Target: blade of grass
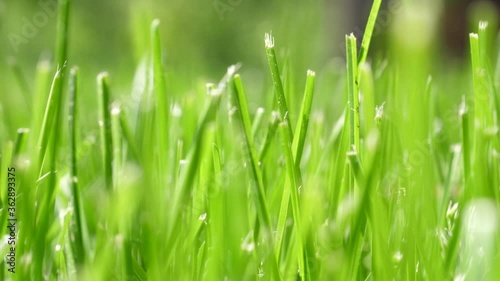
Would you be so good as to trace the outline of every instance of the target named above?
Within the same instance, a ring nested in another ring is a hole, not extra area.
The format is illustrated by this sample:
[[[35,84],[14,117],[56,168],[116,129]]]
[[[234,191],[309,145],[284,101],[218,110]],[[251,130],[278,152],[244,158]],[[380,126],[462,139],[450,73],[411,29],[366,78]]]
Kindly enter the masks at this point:
[[[302,187],[302,184],[297,177],[295,172],[296,170],[291,148],[291,144],[292,140],[288,138],[287,128],[288,124],[285,121],[279,125],[282,140],[283,150],[284,150],[286,161],[287,173],[291,184],[285,184],[285,188],[287,188],[288,192],[291,197],[292,205],[293,224],[295,233],[295,239],[294,243],[297,248],[297,252],[300,253],[298,259],[299,275],[302,280],[308,280],[304,278],[306,277],[310,270],[306,269],[307,263],[306,256],[304,252],[303,240],[302,221],[300,206],[299,191]],[[289,200],[288,196],[281,202]],[[286,213],[281,208],[280,213]]]
[[[376,23],[382,0],[374,0],[372,6],[369,16],[368,20],[363,37],[363,38],[359,55],[359,60],[357,61],[358,65],[362,65],[365,63],[369,49],[373,33]],[[347,49],[347,52],[349,52],[349,49]]]
[[[98,90],[99,112],[99,123],[103,165],[104,171],[104,177],[106,189],[109,191],[113,189],[113,169],[112,165],[113,161],[113,152],[112,129],[110,111],[110,101],[109,78],[108,73],[104,72],[99,74],[97,78]]]
[[[161,173],[167,172],[166,164],[168,156],[168,148],[169,140],[168,131],[169,133],[168,124],[168,117],[170,112],[167,98],[164,73],[162,61],[162,51],[159,28],[160,21],[157,19],[153,21],[151,28],[153,67],[153,88],[156,99],[156,115],[158,122],[158,130],[157,130],[159,145],[159,160]]]
[[[351,147],[353,147],[355,151],[360,152],[360,136],[359,131],[360,127],[359,120],[359,110],[358,87],[358,71],[357,62],[356,39],[353,34],[346,36],[347,64],[347,70],[348,74],[347,78],[348,92],[348,107],[350,111],[349,117],[350,127],[350,143]]]
[[[310,114],[313,95],[314,94],[315,74],[312,70],[307,72],[306,86],[300,113],[299,116],[296,127],[296,134],[294,135],[291,149],[292,151],[292,156],[297,160],[293,163],[294,169],[294,176],[296,170],[300,170],[300,160],[301,160],[306,137]],[[281,256],[286,226],[286,221],[288,217],[289,202],[291,194],[291,189],[295,187],[302,186],[301,179],[296,179],[300,182],[298,186],[294,178],[293,182],[291,177],[287,177],[285,181],[285,187],[283,191],[276,234],[276,250],[280,257]],[[305,270],[302,266],[301,271]],[[302,253],[302,247],[299,252]]]
[[[84,228],[86,224],[83,214],[83,207],[80,190],[78,186],[77,149],[77,117],[78,111],[77,104],[78,94],[79,72],[78,67],[73,67],[70,72],[69,99],[69,114],[68,112],[70,159],[70,167],[69,171],[70,175],[70,184],[72,193],[75,227],[71,234],[74,235],[75,242],[71,244],[74,246],[74,255],[76,264],[81,265],[85,263],[86,259],[86,240],[84,240]]]
[[[57,107],[61,99],[62,73],[60,68],[56,73],[53,80],[47,103],[43,119],[38,142],[38,160],[37,167],[39,170],[39,174],[41,177],[43,164],[46,153],[48,146],[49,138],[51,134],[57,113]]]
[[[363,109],[363,136],[366,136],[375,126],[375,100],[374,81],[372,69],[368,62],[360,65],[359,69],[360,91],[363,97],[361,106]]]
[[[258,209],[259,218],[265,228],[261,228],[267,235],[266,241],[268,238],[272,250],[273,248],[273,242],[271,233],[272,229],[271,221],[268,209],[265,190],[264,183],[258,160],[253,138],[251,127],[251,123],[245,94],[241,78],[237,73],[234,77],[234,87],[237,97],[236,101],[238,110],[242,123],[241,125],[245,136],[246,148],[249,154],[253,184],[252,185],[257,187]],[[271,274],[275,280],[281,280],[281,279],[274,254],[270,259],[273,272]]]
[[[275,52],[274,39],[271,34],[265,33],[265,44],[267,57],[272,77],[275,96],[278,104],[278,108],[280,115],[280,119],[281,119],[290,124],[289,114],[283,86],[281,79],[277,60]],[[287,128],[288,132],[287,133],[290,139],[293,139],[293,134],[292,129],[290,126]]]
[[[13,156],[15,157],[19,155],[24,149],[25,144],[26,140],[26,136],[29,134],[30,130],[26,128],[21,128],[17,130],[17,135],[14,147]]]
[[[311,109],[314,92],[315,83],[315,79],[316,75],[314,71],[308,70],[307,75],[304,97],[303,98],[298,120],[295,131],[297,136],[297,138],[294,134],[292,146],[292,151],[296,167],[300,166],[301,161],[305,143],[310,116]]]
[[[138,150],[136,141],[134,137],[134,135],[128,122],[127,116],[124,110],[120,110],[120,121],[121,131],[122,131],[126,141],[127,145],[131,152],[133,158],[139,162],[141,162],[140,154]]]
[[[121,125],[121,109],[119,104],[116,103],[111,105],[111,111],[110,109],[111,114],[110,119],[111,117],[111,125],[112,147],[113,151],[112,155],[113,182],[114,186],[113,187],[114,189],[118,188],[117,183],[118,185],[118,177],[122,176],[123,160],[123,149]]]
[[[279,122],[279,113],[275,111],[274,110],[271,114],[271,119],[268,126],[264,143],[261,148],[260,151],[259,156],[259,160],[262,164],[263,163],[273,139],[276,133]]]
[[[188,153],[185,166],[182,170],[174,195],[169,208],[171,210],[169,215],[168,232],[166,240],[169,251],[165,258],[168,264],[173,257],[174,248],[180,237],[176,231],[181,222],[182,212],[181,206],[185,205],[188,199],[190,188],[194,181],[199,164],[200,151],[202,142],[207,125],[215,120],[217,111],[220,103],[222,94],[231,78],[240,66],[234,65],[228,68],[228,71],[217,87],[208,93],[208,100],[199,119],[197,130]]]

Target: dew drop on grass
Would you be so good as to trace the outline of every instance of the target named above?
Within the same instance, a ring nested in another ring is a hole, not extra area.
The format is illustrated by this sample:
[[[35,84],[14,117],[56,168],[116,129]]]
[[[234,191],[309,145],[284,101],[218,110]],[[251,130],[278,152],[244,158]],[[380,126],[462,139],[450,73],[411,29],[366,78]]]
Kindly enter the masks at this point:
[[[57,252],[61,250],[61,247],[58,243],[55,247],[55,251]]]

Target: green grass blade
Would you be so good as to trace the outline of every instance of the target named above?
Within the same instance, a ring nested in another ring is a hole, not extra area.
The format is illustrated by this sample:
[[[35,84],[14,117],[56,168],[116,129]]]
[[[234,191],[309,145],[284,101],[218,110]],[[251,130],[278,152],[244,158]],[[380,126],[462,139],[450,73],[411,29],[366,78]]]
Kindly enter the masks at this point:
[[[61,68],[65,65],[67,61],[68,43],[69,39],[68,37],[69,33],[70,5],[71,0],[62,0],[57,2],[59,3],[58,7],[57,31],[56,48],[56,59],[57,67]]]
[[[114,189],[118,188],[117,184],[120,176],[122,175],[123,163],[123,142],[122,144],[123,137],[121,127],[121,109],[119,104],[113,104],[110,111],[111,113],[111,124],[112,146],[113,151],[112,154],[112,168]]]
[[[168,155],[168,148],[169,140],[168,131],[169,133],[168,124],[168,119],[170,112],[167,97],[166,87],[163,64],[162,61],[162,47],[160,37],[159,26],[160,22],[157,18],[152,24],[151,31],[153,67],[153,88],[156,99],[156,115],[158,122],[158,130],[157,130],[159,145],[160,169],[161,173],[166,171],[166,163]]]
[[[270,230],[271,228],[270,216],[267,207],[264,184],[260,169],[252,133],[250,117],[248,113],[248,108],[245,95],[240,75],[236,74],[234,78],[234,85],[237,96],[237,101],[238,111],[241,115],[242,125],[244,132],[246,144],[248,150],[251,163],[251,171],[253,179],[257,187],[257,191],[259,202],[259,209],[262,220],[266,227]]]
[[[104,171],[104,175],[105,185],[108,191],[112,189],[113,185],[113,169],[112,165],[113,159],[113,152],[112,129],[110,111],[110,98],[109,79],[109,75],[105,72],[98,75],[97,80],[98,88],[99,114],[99,122],[102,158]]]
[[[375,128],[375,94],[373,73],[371,67],[368,63],[364,63],[359,66],[360,94],[363,96],[361,106],[363,110],[362,114],[362,128],[363,136],[366,136],[371,130]]]
[[[272,234],[271,236],[272,226],[267,203],[263,177],[261,171],[252,133],[251,123],[245,94],[241,78],[237,73],[234,77],[234,87],[237,97],[237,107],[242,123],[241,125],[244,132],[246,147],[249,153],[248,157],[250,158],[252,180],[253,184],[252,185],[257,187],[258,209],[259,218],[265,228],[260,227],[266,235],[266,239],[270,240],[268,245],[273,245]],[[271,258],[272,273],[273,279],[277,280],[281,279],[274,255],[272,253]],[[272,246],[269,248],[273,250]]]
[[[263,144],[259,154],[259,162],[263,162],[268,152],[272,142],[276,133],[279,122],[279,113],[274,111],[271,114],[271,119],[269,123],[265,138],[264,144]]]
[[[61,70],[58,70],[55,75],[52,84],[47,103],[43,119],[38,142],[38,167],[41,176],[42,172],[42,168],[44,160],[48,146],[50,136],[52,132],[54,124],[57,114],[57,108],[62,99],[61,94],[62,93],[61,88],[62,84],[61,82],[62,78],[62,74]]]
[[[302,280],[304,280],[309,271],[306,269],[307,261],[304,260],[306,256],[304,253],[303,239],[302,220],[300,209],[299,191],[303,186],[296,174],[296,168],[292,152],[292,140],[288,138],[288,130],[286,127],[290,125],[285,121],[279,126],[282,139],[282,143],[285,156],[287,173],[291,184],[285,184],[285,188],[288,188],[288,192],[291,197],[292,205],[292,212],[294,229],[296,238],[294,242],[297,248],[297,252],[300,253],[298,258],[299,274]],[[289,200],[284,198],[285,202]],[[283,209],[279,210],[283,212]]]
[[[276,56],[274,44],[274,39],[271,34],[265,33],[265,44],[267,57],[272,77],[275,96],[278,104],[278,109],[280,114],[280,118],[290,124],[289,113],[284,91],[283,85],[281,79],[280,73]],[[293,136],[292,127],[287,127],[289,138],[292,140]]]
[[[304,97],[302,103],[298,120],[295,131],[296,132],[293,138],[292,149],[294,159],[296,167],[300,166],[301,161],[305,143],[310,116],[311,109],[314,92],[315,83],[315,79],[316,75],[314,71],[308,70],[307,75]]]
[[[20,128],[19,130],[18,128],[16,140],[14,143],[14,147],[13,156],[15,157],[19,155],[24,149],[27,135],[29,134],[30,130],[25,128]]]
[[[307,74],[306,87],[300,112],[296,127],[296,133],[293,138],[291,149],[293,158],[297,160],[293,163],[294,169],[294,177],[297,177],[296,171],[300,171],[300,161],[302,157],[303,148],[304,148],[312,101],[314,92],[315,78],[315,73],[312,71],[308,71]],[[301,180],[300,174],[297,179],[288,176],[285,181],[285,186],[282,196],[276,234],[276,251],[281,257],[282,248],[284,239],[286,222],[288,218],[289,201],[290,199],[292,189],[297,188],[302,185]],[[301,264],[301,269],[304,273],[304,264]],[[299,251],[299,253],[303,251],[302,246]]]
[[[359,56],[359,60],[357,61],[358,65],[362,65],[365,63],[369,49],[373,33],[376,23],[382,0],[374,0],[372,6],[368,20],[363,37]],[[349,49],[347,49],[347,52],[349,52]]]
[[[346,36],[347,64],[347,70],[348,74],[347,78],[348,92],[348,108],[350,111],[349,117],[350,127],[350,143],[351,147],[353,147],[355,151],[359,152],[360,146],[360,135],[359,110],[358,87],[358,75],[356,43],[356,39],[353,34]]]
[[[78,112],[77,110],[79,71],[77,67],[73,67],[70,72],[69,99],[69,111],[68,115],[69,127],[70,166],[69,172],[70,174],[70,184],[72,193],[75,227],[72,233],[75,239],[73,244],[74,248],[74,256],[77,264],[80,265],[86,262],[86,249],[84,237],[84,228],[86,224],[83,215],[83,207],[80,190],[78,184],[77,153],[77,116]]]
[[[187,204],[190,189],[196,177],[196,172],[200,164],[200,156],[202,141],[204,137],[207,126],[215,120],[221,99],[222,94],[234,73],[238,68],[238,66],[230,66],[225,76],[216,88],[209,91],[208,95],[208,100],[202,112],[198,122],[197,130],[194,137],[186,159],[186,163],[181,172],[178,183],[169,207],[170,211],[168,224],[167,245],[168,252],[166,258],[167,264],[174,256],[174,248],[178,241],[181,237],[176,233],[176,229],[181,226],[182,211],[181,207]]]
[[[127,145],[130,150],[133,157],[135,159],[139,162],[141,162],[141,155],[139,152],[135,138],[131,128],[128,122],[127,116],[124,110],[120,110],[120,121],[121,131],[122,131],[126,141]]]

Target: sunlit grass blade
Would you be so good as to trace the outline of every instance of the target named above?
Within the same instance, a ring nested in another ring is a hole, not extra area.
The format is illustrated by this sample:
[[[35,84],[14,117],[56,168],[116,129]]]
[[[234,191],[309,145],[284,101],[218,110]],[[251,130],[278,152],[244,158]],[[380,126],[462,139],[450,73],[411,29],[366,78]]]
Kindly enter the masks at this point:
[[[272,77],[274,91],[278,105],[278,109],[280,114],[280,118],[290,124],[289,114],[287,103],[285,96],[283,85],[281,79],[280,73],[276,56],[274,43],[274,39],[271,34],[265,33],[265,44],[267,57]],[[288,129],[289,138],[292,139],[293,135],[292,128],[288,126],[287,131]]]
[[[347,70],[348,74],[347,78],[348,98],[348,108],[350,112],[349,116],[350,130],[350,143],[351,147],[353,147],[355,151],[360,152],[360,132],[359,109],[358,86],[358,77],[357,54],[356,39],[353,34],[346,36],[347,64]]]
[[[265,111],[264,108],[259,107],[256,112],[255,115],[252,125],[252,134],[254,137],[255,138],[257,133],[261,127],[264,116]]]
[[[125,139],[127,146],[127,147],[130,151],[134,159],[135,159],[141,163],[141,159],[140,155],[134,135],[130,126],[128,122],[127,116],[124,110],[120,110],[120,122],[121,130]]]
[[[58,2],[59,3],[58,8],[57,28],[56,49],[56,59],[57,67],[62,68],[66,64],[67,60],[68,47],[69,35],[69,28],[70,10],[71,4],[69,3],[73,0],[63,0]]]
[[[162,173],[166,171],[166,164],[168,156],[169,133],[168,124],[168,118],[170,111],[167,96],[164,70],[162,60],[162,47],[160,37],[159,27],[160,21],[157,19],[153,21],[151,28],[152,47],[153,87],[156,99],[156,105],[157,129],[156,131],[158,135],[159,156],[160,170]]]
[[[359,72],[359,85],[360,91],[362,98],[361,106],[362,110],[362,128],[363,136],[366,136],[371,130],[375,128],[375,88],[373,74],[372,69],[370,64],[366,63],[360,65],[358,70]]]
[[[359,60],[357,60],[358,65],[362,65],[365,63],[369,49],[372,37],[377,21],[378,14],[381,6],[382,0],[374,0],[372,6],[370,13],[364,33],[360,51],[359,56]],[[349,49],[346,50],[349,52]]]
[[[170,210],[168,226],[167,243],[167,249],[171,249],[167,254],[167,262],[173,257],[173,250],[180,237],[175,231],[180,226],[181,220],[182,210],[180,206],[185,205],[188,199],[190,189],[196,177],[196,172],[200,163],[200,153],[202,140],[205,135],[205,131],[208,125],[215,120],[216,115],[221,99],[222,94],[234,73],[238,68],[238,66],[231,66],[223,79],[215,89],[210,90],[207,96],[208,99],[200,116],[195,135],[185,161],[185,165],[181,171],[177,186],[170,204]]]
[[[77,146],[77,120],[78,110],[77,106],[78,96],[79,71],[77,67],[72,67],[70,74],[69,97],[69,110],[68,114],[69,132],[70,162],[70,170],[69,168],[71,190],[72,194],[75,225],[72,235],[74,235],[74,243],[71,244],[74,246],[74,255],[76,263],[80,265],[84,263],[86,259],[86,249],[84,237],[84,228],[86,224],[83,213],[83,207],[80,190],[78,185]]]
[[[110,99],[109,78],[108,74],[104,72],[98,75],[97,80],[98,88],[99,114],[99,122],[101,146],[102,159],[104,174],[105,185],[108,191],[112,189],[113,185],[113,170],[112,163],[113,151],[112,130],[110,110]]]
[[[295,163],[297,167],[299,166],[302,158],[309,121],[314,92],[315,83],[315,79],[316,75],[314,71],[308,70],[304,95],[295,131],[296,137],[294,134],[292,146],[292,151]]]
[[[234,75],[234,87],[237,98],[236,98],[238,109],[242,122],[241,126],[244,132],[246,144],[246,146],[249,152],[249,156],[251,163],[251,172],[253,180],[257,186],[257,192],[259,200],[259,207],[264,225],[270,229],[271,229],[269,212],[267,207],[264,184],[260,169],[256,151],[251,127],[251,123],[243,85],[239,74]]]
[[[300,207],[299,191],[303,188],[302,183],[296,174],[296,169],[291,146],[292,146],[292,140],[288,138],[288,130],[286,127],[290,125],[283,121],[279,127],[282,140],[282,144],[285,156],[287,173],[291,184],[285,184],[292,202],[292,209],[293,223],[295,234],[295,241],[291,242],[297,246],[299,274],[302,280],[306,280],[305,277],[310,271],[306,269],[307,263],[306,256],[304,252],[302,222]],[[282,208],[280,214],[286,214]],[[288,201],[288,198],[283,198],[284,202]]]
[[[380,154],[379,135],[374,133],[367,138],[368,146],[366,161],[368,163],[363,166],[356,151],[347,152],[347,156],[352,173],[357,183],[360,188],[359,192],[354,192],[352,195],[360,201],[356,204],[355,211],[351,218],[352,224],[350,231],[351,234],[346,245],[348,255],[350,259],[350,269],[346,272],[350,280],[357,280],[361,261],[361,255],[363,239],[365,239],[366,233],[367,221],[374,215],[370,214],[372,197],[374,193],[374,183],[378,181],[377,174],[380,168],[377,162]]]
[[[273,140],[276,133],[279,122],[279,113],[275,111],[274,110],[271,114],[271,118],[269,123],[264,142],[260,150],[259,157],[259,162],[263,162],[268,152],[270,146]]]
[[[296,159],[291,164],[287,162],[287,165],[291,165],[294,167],[293,176],[297,176],[296,171],[300,171],[300,163],[302,156],[308,125],[314,91],[315,79],[315,72],[309,70],[307,73],[306,87],[300,112],[296,127],[296,131],[291,146],[292,159]],[[276,250],[280,257],[281,256],[286,222],[288,218],[289,201],[291,195],[292,189],[296,189],[302,186],[302,182],[301,177],[295,179],[289,175],[286,179],[281,202],[276,235]],[[305,265],[303,262],[299,268],[303,271]],[[299,247],[299,252],[302,253],[304,247]],[[301,239],[302,239],[302,235],[296,234]],[[282,138],[286,138],[289,136],[282,136]],[[289,170],[291,167],[286,166]],[[297,212],[298,209],[294,211]]]
[[[46,153],[48,147],[49,139],[51,135],[57,115],[58,104],[62,102],[61,99],[62,73],[60,68],[56,73],[53,80],[47,103],[42,124],[38,141],[38,158],[37,167],[39,170],[41,176],[43,163]]]
[[[241,125],[244,132],[246,147],[248,151],[250,160],[252,180],[253,182],[252,186],[256,186],[256,191],[258,200],[257,205],[259,218],[263,225],[262,229],[266,235],[266,240],[268,240],[272,250],[273,241],[271,232],[272,228],[267,202],[264,183],[255,146],[251,128],[251,123],[245,94],[241,78],[237,73],[234,77],[234,86],[237,97],[237,105],[242,123]],[[272,275],[275,280],[279,280],[281,279],[276,262],[274,254],[270,254],[270,262],[273,270]]]
[[[223,178],[222,179],[223,173],[221,163],[221,158],[219,148],[214,144],[212,148],[214,175],[214,181],[209,186],[208,192],[211,196],[207,202],[208,210],[207,242],[209,247],[213,249],[224,249],[224,241],[226,238],[226,233],[224,232],[225,222],[225,205],[224,195],[221,189]],[[224,274],[224,262],[226,254],[225,251],[208,251],[208,257],[206,267],[206,275],[207,279],[215,279],[223,278]]]
[[[112,168],[114,189],[118,188],[117,183],[118,185],[119,178],[122,174],[123,166],[123,137],[121,128],[121,109],[119,103],[115,103],[110,106],[110,110],[112,143]]]
[[[17,132],[17,136],[15,141],[14,143],[14,147],[13,156],[15,157],[19,155],[24,149],[26,142],[26,138],[30,131],[29,129],[25,128],[19,128]]]

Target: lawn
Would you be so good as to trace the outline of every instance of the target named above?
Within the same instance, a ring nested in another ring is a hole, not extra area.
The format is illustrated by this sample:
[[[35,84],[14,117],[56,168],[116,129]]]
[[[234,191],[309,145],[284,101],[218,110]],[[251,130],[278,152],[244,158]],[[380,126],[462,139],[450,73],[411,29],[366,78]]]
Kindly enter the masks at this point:
[[[497,15],[489,4],[476,5],[469,19],[464,59],[448,57],[439,23],[447,8],[442,1],[371,1],[366,26],[329,45],[317,30],[323,1],[304,2],[289,13],[278,13],[281,4],[274,3],[266,15],[290,28],[277,24],[277,33],[268,30],[256,36],[239,30],[268,27],[268,22],[251,19],[260,10],[245,1],[212,1],[210,13],[196,13],[196,5],[187,10],[182,1],[159,5],[157,13],[169,13],[212,18],[212,29],[195,29],[180,17],[155,19],[154,5],[131,4],[131,46],[120,46],[122,30],[117,16],[109,16],[110,22],[86,23],[78,0],[60,0],[38,9],[26,21],[7,20],[7,27],[20,32],[3,32],[0,55],[9,60],[1,64],[0,129],[0,227],[3,231],[0,252],[3,258],[0,280],[456,280],[496,280],[500,278],[499,234],[500,174],[500,65]],[[103,31],[113,44],[86,51],[91,37],[103,38]],[[47,38],[48,51],[28,50],[32,41],[43,45]],[[40,24],[44,12],[49,23],[53,12],[53,25]],[[322,43],[335,48],[336,55],[325,52]],[[31,28],[37,34],[50,34],[45,37],[25,36]],[[22,16],[21,5],[6,11]],[[125,6],[111,2],[120,14]],[[96,20],[104,17],[96,6]],[[242,23],[228,27],[223,21]],[[233,64],[220,65],[236,57]],[[249,62],[256,58],[263,64]]]

